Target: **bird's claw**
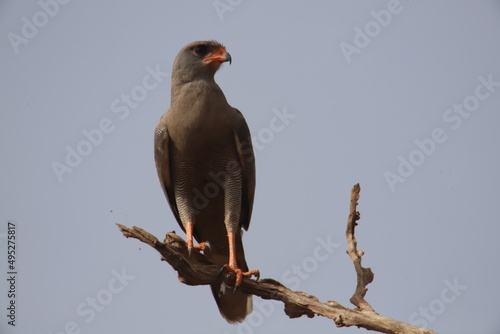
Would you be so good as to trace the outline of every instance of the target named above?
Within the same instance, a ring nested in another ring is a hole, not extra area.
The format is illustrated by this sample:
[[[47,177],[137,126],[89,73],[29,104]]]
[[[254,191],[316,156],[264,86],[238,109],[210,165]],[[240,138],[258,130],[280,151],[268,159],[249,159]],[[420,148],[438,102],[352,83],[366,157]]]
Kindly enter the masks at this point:
[[[209,242],[207,241],[205,241],[195,246],[189,247],[188,245],[188,259],[192,259],[191,258],[193,251],[193,249],[195,249],[199,251],[203,251],[204,255],[208,249],[208,253],[211,253],[211,246]]]
[[[260,271],[258,270],[252,270],[245,272],[238,268],[233,268],[228,264],[224,264],[221,268],[219,272],[219,277],[221,276],[223,272],[227,269],[229,271],[234,273],[236,277],[235,282],[233,289],[233,292],[235,292],[237,288],[241,285],[243,278],[246,277],[250,278],[254,275],[256,277],[255,281],[258,281],[260,278]]]
[[[210,241],[206,241],[203,243],[205,247],[204,247],[203,251],[205,255],[206,251],[207,249],[208,251],[208,253],[211,254],[212,248],[211,250],[211,246],[209,242]]]
[[[255,270],[251,270],[245,273],[243,273],[243,276],[251,278],[253,276],[255,276],[255,282],[259,281],[260,277],[260,271],[257,269],[253,269]]]
[[[224,267],[223,265],[219,271],[219,275],[218,273],[219,278],[223,278],[221,276],[225,269],[227,268],[225,264]]]

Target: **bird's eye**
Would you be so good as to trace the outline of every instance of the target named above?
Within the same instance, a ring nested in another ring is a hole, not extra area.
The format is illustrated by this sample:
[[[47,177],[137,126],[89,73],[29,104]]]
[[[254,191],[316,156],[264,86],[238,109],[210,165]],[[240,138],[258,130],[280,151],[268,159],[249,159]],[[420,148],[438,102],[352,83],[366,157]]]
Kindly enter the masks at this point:
[[[206,54],[206,46],[202,45],[198,45],[193,48],[193,53],[198,56],[204,56],[202,55]]]

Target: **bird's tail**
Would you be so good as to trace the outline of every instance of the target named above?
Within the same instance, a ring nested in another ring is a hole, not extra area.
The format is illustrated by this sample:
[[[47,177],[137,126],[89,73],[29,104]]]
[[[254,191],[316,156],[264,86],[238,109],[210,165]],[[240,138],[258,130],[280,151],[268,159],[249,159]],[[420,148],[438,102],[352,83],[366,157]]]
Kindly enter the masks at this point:
[[[211,288],[214,298],[218,306],[220,312],[223,318],[230,323],[242,322],[249,313],[251,313],[253,308],[252,303],[252,295],[245,293],[239,288],[227,287],[220,284],[212,284]],[[209,257],[213,262],[221,266],[228,263],[228,256],[222,256],[217,254],[213,254]],[[244,252],[242,251],[237,253],[237,260],[239,268],[244,271],[248,271],[248,267],[245,260]],[[240,244],[241,250],[242,248],[241,242]]]
[[[232,286],[221,290],[221,284],[212,284],[211,288],[214,298],[218,306],[220,312],[223,318],[230,323],[242,322],[245,318],[252,310],[252,296],[243,292],[238,287],[234,292]]]

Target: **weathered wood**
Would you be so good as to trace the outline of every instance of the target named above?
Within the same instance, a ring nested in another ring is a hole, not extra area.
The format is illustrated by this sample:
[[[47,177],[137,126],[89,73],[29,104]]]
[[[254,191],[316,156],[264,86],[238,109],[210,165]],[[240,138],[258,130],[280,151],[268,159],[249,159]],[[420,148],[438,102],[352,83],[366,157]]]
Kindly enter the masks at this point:
[[[284,311],[291,318],[297,318],[305,315],[310,318],[319,315],[333,320],[337,327],[346,327],[355,326],[382,333],[399,334],[436,334],[431,330],[417,327],[392,319],[378,315],[365,299],[367,290],[366,286],[373,281],[374,275],[370,268],[363,268],[360,261],[364,253],[357,249],[357,242],[355,236],[355,227],[360,216],[357,210],[357,202],[359,198],[360,187],[357,183],[352,189],[350,211],[347,224],[346,235],[348,246],[347,252],[353,262],[357,275],[357,286],[351,301],[357,309],[348,308],[335,301],[322,302],[316,297],[300,291],[293,291],[274,279],[267,278],[256,281],[245,278],[239,288],[248,293],[267,299],[277,300],[284,303]],[[189,259],[186,242],[174,232],[168,232],[163,243],[146,231],[138,227],[129,228],[120,224],[116,224],[126,238],[135,238],[157,250],[162,256],[162,260],[168,262],[178,273],[179,280],[183,283],[189,285],[208,285],[215,282],[223,281],[229,286],[234,286],[235,278],[233,273],[222,271],[220,267],[212,263],[202,254],[195,251]]]

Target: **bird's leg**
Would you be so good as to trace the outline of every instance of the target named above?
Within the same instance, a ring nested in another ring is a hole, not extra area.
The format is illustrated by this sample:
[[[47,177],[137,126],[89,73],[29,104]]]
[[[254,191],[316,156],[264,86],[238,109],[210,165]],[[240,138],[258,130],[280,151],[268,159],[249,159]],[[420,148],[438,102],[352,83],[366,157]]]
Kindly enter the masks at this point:
[[[198,245],[193,245],[193,229],[194,223],[190,222],[188,222],[185,227],[186,229],[187,244],[189,259],[191,256],[193,248],[194,249],[199,251],[203,251],[205,253],[207,250],[210,251],[210,245],[208,241],[199,243]]]
[[[235,272],[236,276],[235,288],[241,285],[243,277],[248,277],[255,276],[258,278],[260,274],[259,270],[251,270],[244,272],[238,267],[236,257],[236,248],[235,233],[231,231],[228,231],[229,251],[229,263],[227,266],[231,270]]]

